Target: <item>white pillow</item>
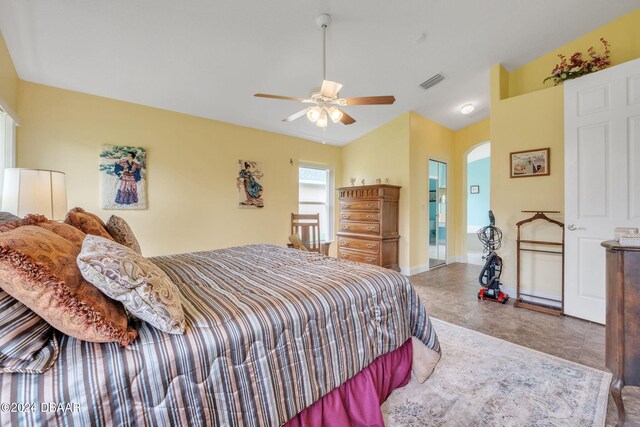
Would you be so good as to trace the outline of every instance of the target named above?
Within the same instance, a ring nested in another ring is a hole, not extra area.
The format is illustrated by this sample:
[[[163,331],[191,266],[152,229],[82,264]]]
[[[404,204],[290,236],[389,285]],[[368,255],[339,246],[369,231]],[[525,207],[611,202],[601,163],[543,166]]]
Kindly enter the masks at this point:
[[[173,334],[183,334],[185,330],[185,318],[181,303],[179,290],[166,273],[153,263],[131,249],[116,242],[99,236],[87,235],[83,242],[81,251],[77,259],[77,264],[84,278],[99,289],[110,298],[122,302],[125,307],[132,315],[149,323],[161,331]]]

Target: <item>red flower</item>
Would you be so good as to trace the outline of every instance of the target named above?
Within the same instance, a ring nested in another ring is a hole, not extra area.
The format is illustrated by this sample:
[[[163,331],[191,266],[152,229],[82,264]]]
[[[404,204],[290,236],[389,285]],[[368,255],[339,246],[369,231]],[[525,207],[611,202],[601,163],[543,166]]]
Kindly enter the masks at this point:
[[[604,47],[604,54],[599,55],[592,45],[587,51],[589,57],[587,60],[583,59],[581,52],[576,52],[567,60],[566,56],[562,54],[556,55],[560,58],[560,62],[555,66],[551,72],[551,76],[546,78],[543,83],[550,79],[554,80],[556,85],[567,79],[572,79],[586,74],[604,69],[611,65],[610,56],[609,43],[603,38],[599,38]]]

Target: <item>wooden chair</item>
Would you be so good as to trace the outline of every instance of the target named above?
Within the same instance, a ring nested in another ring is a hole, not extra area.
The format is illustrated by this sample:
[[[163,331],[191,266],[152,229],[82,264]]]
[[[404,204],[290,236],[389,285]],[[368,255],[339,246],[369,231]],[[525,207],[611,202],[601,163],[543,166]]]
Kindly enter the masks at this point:
[[[297,234],[300,238],[303,244],[309,251],[321,253],[320,232],[320,227],[319,214],[297,214],[291,213],[291,234]]]

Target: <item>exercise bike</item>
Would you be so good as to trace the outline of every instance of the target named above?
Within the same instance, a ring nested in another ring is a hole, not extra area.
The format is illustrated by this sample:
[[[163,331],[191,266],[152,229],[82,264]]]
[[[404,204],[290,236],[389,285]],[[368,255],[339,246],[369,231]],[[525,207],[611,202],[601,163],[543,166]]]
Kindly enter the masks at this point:
[[[487,253],[483,257],[486,261],[479,276],[479,281],[482,287],[478,294],[478,299],[488,299],[505,304],[509,298],[508,294],[503,293],[500,289],[501,284],[499,280],[502,270],[503,263],[501,257],[499,257],[495,251],[501,247],[502,237],[502,233],[500,229],[495,226],[495,217],[490,209],[489,214],[490,225],[481,228],[477,233],[478,237],[483,246],[483,253]]]

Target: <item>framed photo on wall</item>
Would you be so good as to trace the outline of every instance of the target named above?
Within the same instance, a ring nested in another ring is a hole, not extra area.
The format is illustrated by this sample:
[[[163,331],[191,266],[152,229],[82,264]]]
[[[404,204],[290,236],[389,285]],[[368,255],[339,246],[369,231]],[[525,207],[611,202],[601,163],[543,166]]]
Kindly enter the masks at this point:
[[[513,178],[524,177],[543,176],[550,175],[550,148],[541,148],[543,149],[538,149],[515,152],[510,152],[510,177]]]

